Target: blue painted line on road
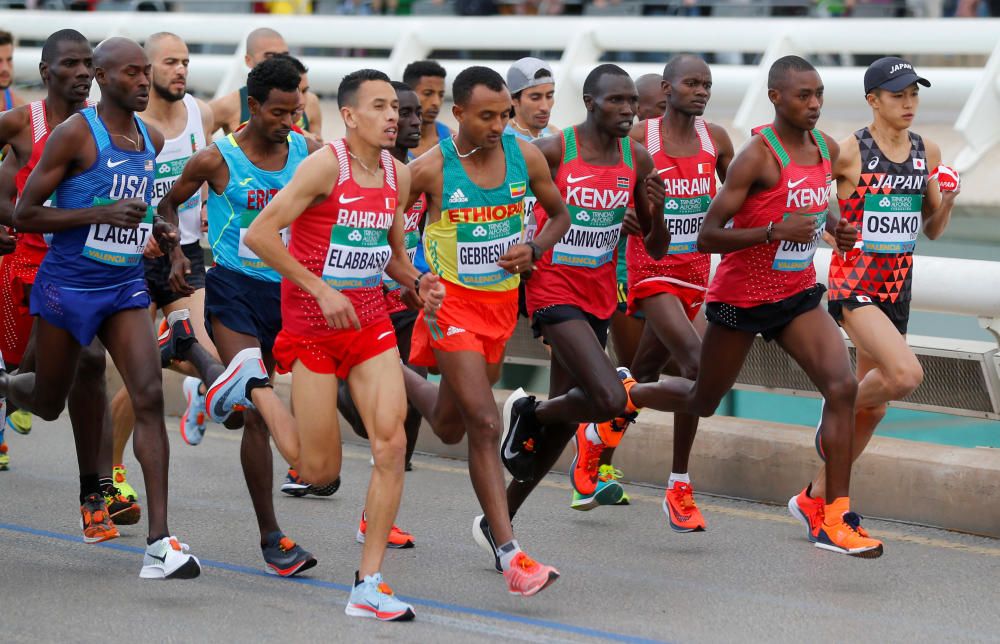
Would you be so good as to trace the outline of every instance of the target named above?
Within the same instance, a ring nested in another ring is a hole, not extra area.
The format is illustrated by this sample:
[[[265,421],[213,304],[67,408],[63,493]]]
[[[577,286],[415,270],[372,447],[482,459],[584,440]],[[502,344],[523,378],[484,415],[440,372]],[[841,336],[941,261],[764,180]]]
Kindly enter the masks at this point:
[[[399,595],[400,598],[415,605],[433,609],[556,631],[603,640],[636,644],[668,644],[662,640],[656,640],[615,633],[547,620],[532,618],[510,613],[448,603],[430,599]],[[143,548],[111,542],[106,542],[95,544],[83,544],[80,535],[71,535],[44,530],[16,524],[0,523],[1,530],[48,538],[91,547],[97,546],[107,549],[141,555],[145,553]],[[276,577],[262,570],[230,563],[198,558],[203,567],[212,568],[271,579]],[[310,586],[336,590],[347,593],[352,589],[349,585],[309,578],[291,577],[282,580]]]

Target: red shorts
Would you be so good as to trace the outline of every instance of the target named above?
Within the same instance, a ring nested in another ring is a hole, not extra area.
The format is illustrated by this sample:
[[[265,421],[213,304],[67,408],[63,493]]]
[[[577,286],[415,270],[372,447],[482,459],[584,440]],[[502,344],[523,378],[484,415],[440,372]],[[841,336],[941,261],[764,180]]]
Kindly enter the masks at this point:
[[[344,380],[353,368],[386,351],[396,348],[397,342],[393,326],[389,318],[384,318],[358,330],[344,330],[318,336],[297,336],[283,330],[277,335],[272,352],[280,373],[290,373],[295,362],[299,361],[312,372],[320,374],[332,374]]]
[[[45,252],[40,252],[32,247],[19,245],[14,253],[0,258],[0,315],[3,319],[2,332],[0,332],[0,349],[5,361],[11,364],[19,364],[27,347],[34,321],[34,317],[30,315],[25,286],[33,284],[40,264],[45,256]]]
[[[706,291],[688,287],[663,279],[648,279],[637,283],[629,288],[628,293],[627,315],[633,315],[639,311],[638,304],[640,300],[663,294],[673,295],[680,300],[689,320],[693,320],[705,301]]]
[[[519,289],[500,292],[469,289],[449,282],[442,281],[446,289],[446,294],[441,307],[432,319],[426,319],[425,313],[421,311],[413,331],[409,361],[411,365],[432,367],[438,365],[433,350],[448,352],[472,351],[483,355],[489,364],[499,363],[503,358],[506,344],[513,333],[517,322]]]

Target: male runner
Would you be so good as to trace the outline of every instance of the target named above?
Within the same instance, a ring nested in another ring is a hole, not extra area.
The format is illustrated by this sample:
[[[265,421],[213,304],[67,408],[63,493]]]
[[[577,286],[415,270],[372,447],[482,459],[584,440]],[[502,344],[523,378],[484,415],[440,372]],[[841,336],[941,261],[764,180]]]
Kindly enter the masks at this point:
[[[572,219],[572,226],[551,251],[540,257],[526,286],[526,302],[536,337],[543,337],[552,350],[549,400],[539,402],[519,389],[511,395],[504,407],[505,433],[501,457],[515,479],[508,487],[508,503],[512,516],[553,465],[580,425],[585,433],[588,421],[609,421],[629,410],[627,390],[635,381],[617,372],[605,350],[610,319],[616,307],[615,253],[626,208],[633,206],[645,235],[644,240],[650,253],[657,258],[665,253],[670,239],[663,218],[663,182],[657,177],[648,151],[629,138],[638,98],[634,83],[624,70],[614,64],[601,64],[591,71],[582,87],[587,115],[585,122],[564,130],[560,136],[537,140]],[[575,466],[575,473],[586,473],[587,481],[574,481],[573,509],[585,510],[621,501],[623,490],[614,479],[599,480],[596,453],[592,463]],[[520,436],[517,424],[544,426],[544,434]],[[538,209],[539,231],[546,230],[547,211]],[[531,452],[530,462],[523,458],[519,452]],[[580,449],[577,462],[590,454]],[[531,440],[533,449],[521,446]]]
[[[921,384],[924,372],[905,339],[910,307],[913,252],[920,229],[932,240],[940,236],[948,225],[960,184],[954,171],[941,165],[940,147],[909,130],[919,105],[919,85],[930,86],[906,60],[888,56],[872,63],[864,77],[865,96],[873,114],[873,122],[840,142],[841,154],[833,168],[840,205],[844,218],[861,231],[855,248],[843,255],[834,254],[830,263],[828,310],[848,334],[857,351],[858,394],[856,403],[852,460],[860,456],[886,411],[888,401],[904,399]],[[790,511],[813,531],[826,493],[825,476],[822,467],[812,483],[788,503]]]
[[[723,181],[734,154],[731,140],[723,127],[706,122],[702,117],[711,96],[712,72],[700,57],[681,54],[666,63],[661,81],[667,102],[666,115],[639,122],[630,135],[650,151],[657,171],[667,186],[663,214],[672,237],[667,255],[657,261],[650,257],[638,236],[628,237],[628,314],[641,313],[646,321],[639,348],[631,364],[631,372],[638,382],[656,382],[668,360],[672,362],[674,374],[692,380],[697,378],[701,339],[692,322],[703,304],[709,278],[711,256],[697,252],[696,243],[701,224],[717,189],[716,180]],[[679,532],[704,531],[704,520],[694,501],[688,473],[688,460],[699,421],[696,415],[677,413],[674,417],[674,438],[673,463],[663,504],[670,527]],[[601,426],[590,434],[610,440],[587,441],[587,426],[581,426],[576,435],[577,451],[591,458],[576,458],[573,481],[588,480],[594,473],[585,469],[595,461],[610,463],[610,454],[628,427],[627,419],[615,419],[610,426]],[[576,473],[583,466],[587,477]]]
[[[198,150],[206,146],[206,134],[213,126],[213,117],[208,105],[186,92],[189,58],[188,48],[179,36],[165,31],[150,35],[143,46],[152,65],[152,89],[147,107],[140,116],[146,124],[154,127],[165,136],[164,147],[157,156],[151,205],[156,206],[176,181],[188,159]],[[198,343],[214,356],[216,352],[204,326],[204,298],[205,276],[204,254],[201,247],[202,195],[200,191],[179,208],[180,243],[173,247],[170,255],[144,259],[146,281],[152,304],[150,311],[154,320],[158,309],[166,316],[173,311],[188,309],[192,317],[192,324]],[[114,439],[113,463],[115,483],[126,497],[135,499],[137,495],[127,481],[123,459],[125,447],[132,433],[134,418],[125,387],[115,394],[111,404]],[[181,419],[180,428],[182,439],[189,444],[199,445],[205,430],[204,386],[189,367],[184,371],[190,375],[183,385],[187,408]],[[171,283],[172,259],[181,267],[188,288],[175,291]]]
[[[247,77],[251,116],[245,127],[194,154],[157,209],[170,222],[176,221],[180,209],[199,193],[204,183],[208,185],[208,237],[217,265],[206,273],[205,316],[215,346],[224,363],[240,365],[250,353],[263,360],[269,374],[274,371],[272,348],[281,324],[280,297],[280,275],[268,266],[244,242],[249,226],[266,204],[289,181],[308,152],[320,145],[292,131],[293,117],[300,104],[299,75],[293,63],[286,57],[272,57],[258,64]],[[315,565],[315,558],[282,534],[274,513],[272,456],[268,431],[259,413],[251,409],[245,413],[240,454],[244,475],[258,521],[262,552],[269,571],[288,577]],[[174,254],[171,281],[177,288],[190,290],[183,273],[184,255]],[[209,395],[208,410],[213,417],[218,416]]]
[[[773,125],[759,127],[728,168],[726,181],[711,203],[696,244],[699,252],[724,254],[706,296],[708,325],[703,342],[697,381],[669,377],[657,383],[637,384],[630,392],[636,405],[709,417],[733,385],[758,333],[768,340],[775,340],[814,382],[826,400],[820,431],[821,446],[827,457],[824,521],[809,533],[817,547],[866,559],[881,556],[884,544],[869,537],[860,524],[860,516],[850,510],[849,492],[854,404],[857,386],[844,343],[831,317],[819,307],[824,287],[816,283],[813,256],[824,225],[842,252],[852,249],[858,233],[846,220],[827,216],[832,167],[840,148],[815,127],[823,101],[823,84],[816,70],[800,56],[786,56],[776,60],[769,70],[768,95],[776,111]]]
[[[554,103],[554,75],[550,66],[539,58],[527,57],[514,62],[507,72],[507,84],[512,97],[512,115],[504,132],[513,134],[522,140],[531,141],[544,136],[558,134],[559,130],[550,124],[551,113]]]
[[[435,277],[416,271],[407,254],[403,235],[405,204],[400,197],[409,191],[409,171],[387,151],[396,144],[398,99],[385,73],[366,69],[348,74],[341,82],[336,96],[348,134],[311,156],[259,216],[246,237],[250,246],[283,276],[281,303],[284,324],[274,347],[280,370],[293,373],[292,400],[297,410],[306,410],[296,418],[297,431],[275,433],[276,444],[307,481],[328,481],[340,475],[341,443],[336,406],[338,381],[346,379],[369,436],[374,463],[365,508],[367,534],[346,614],[392,622],[414,619],[413,607],[395,598],[382,579],[381,569],[389,535],[402,493],[406,443],[404,428],[405,392],[393,326],[387,313],[381,281],[384,271],[401,284],[412,284],[434,312],[445,292]],[[280,231],[291,225],[291,242],[287,250],[281,240]]]
[[[0,30],[0,90],[2,90],[2,111],[7,111],[17,106],[24,105],[25,101],[10,88],[13,83],[13,64],[14,42],[13,35],[8,31]]]
[[[112,523],[123,525],[138,523],[142,511],[136,501],[124,498],[112,483],[110,426],[104,431],[107,419],[105,381],[106,352],[99,340],[82,348],[68,399],[69,412],[77,447],[78,463],[81,475],[81,504],[89,507],[82,527],[85,539],[93,543],[119,535]],[[61,30],[52,34],[43,45],[39,72],[47,91],[46,98],[11,110],[0,116],[0,141],[9,146],[10,153],[3,164],[17,169],[14,180],[4,185],[3,190],[13,189],[20,193],[41,156],[50,132],[59,124],[84,107],[94,76],[92,51],[86,37],[74,30]],[[0,353],[8,362],[8,368],[19,367],[20,374],[34,371],[35,344],[30,341],[35,319],[30,314],[30,294],[38,269],[48,250],[48,245],[41,233],[18,232],[17,250],[0,264],[0,297],[4,318],[3,331],[0,335]],[[6,425],[23,434],[31,431],[31,414],[25,410],[8,411]],[[5,194],[0,200],[0,222],[10,225],[13,212],[13,195]],[[102,499],[88,498],[95,475],[99,480]],[[102,502],[106,504],[111,523],[93,520],[103,516]],[[4,428],[0,425],[0,444]]]
[[[651,73],[638,77],[635,82],[639,95],[639,101],[637,113],[638,119],[642,121],[664,116],[667,110],[667,100],[662,75]]]
[[[447,126],[437,121],[444,99],[446,71],[440,64],[432,60],[423,60],[409,63],[404,70],[402,82],[414,89],[420,100],[423,122],[421,130],[421,143],[411,151],[414,158],[418,157],[439,143],[451,137],[453,133]]]
[[[441,388],[406,373],[408,395],[444,443],[455,444],[468,434],[470,478],[485,515],[474,519],[473,536],[494,554],[496,569],[503,572],[511,593],[528,596],[539,592],[558,578],[558,570],[530,559],[514,538],[505,496],[502,468],[496,449],[502,431],[491,386],[499,379],[505,345],[512,334],[517,320],[518,274],[530,270],[533,263],[569,230],[569,215],[551,178],[545,157],[533,146],[504,133],[512,100],[501,76],[486,67],[473,66],[461,72],[453,82],[454,114],[459,124],[457,135],[411,164],[410,202],[424,194],[427,201],[427,223],[424,234],[425,252],[433,270],[443,281],[447,294],[441,309],[434,316],[422,312],[413,334],[410,363],[440,369]],[[548,228],[532,242],[520,244],[524,213],[523,198],[529,186],[550,217]]]
[[[247,86],[245,85],[238,90],[212,100],[210,104],[215,120],[212,133],[220,127],[225,134],[235,132],[239,126],[250,118]],[[289,55],[289,49],[281,34],[270,28],[263,27],[254,30],[247,36],[244,59],[248,69],[253,69],[261,62],[275,55]],[[321,111],[318,98],[312,92],[303,92],[303,112],[296,117],[297,125],[303,130],[317,137],[321,137]]]
[[[73,115],[54,130],[15,207],[14,224],[27,231],[54,233],[49,251],[41,265],[31,296],[31,313],[38,315],[36,373],[10,375],[0,371],[0,397],[6,396],[22,408],[50,421],[58,417],[65,404],[81,349],[99,336],[124,378],[136,413],[134,452],[142,468],[148,497],[149,534],[140,578],[192,578],[200,575],[200,563],[167,529],[167,480],[169,449],[163,417],[162,382],[155,349],[153,327],[145,309],[149,306],[140,259],[148,237],[154,233],[165,249],[177,240],[177,230],[163,221],[154,221],[148,204],[152,191],[155,157],[164,142],[161,134],[144,126],[134,113],[147,107],[150,67],[142,47],[130,40],[116,36],[105,41],[94,51],[93,62],[102,97],[98,106]],[[101,493],[96,475],[85,482],[88,497]],[[44,206],[54,191],[57,208]]]

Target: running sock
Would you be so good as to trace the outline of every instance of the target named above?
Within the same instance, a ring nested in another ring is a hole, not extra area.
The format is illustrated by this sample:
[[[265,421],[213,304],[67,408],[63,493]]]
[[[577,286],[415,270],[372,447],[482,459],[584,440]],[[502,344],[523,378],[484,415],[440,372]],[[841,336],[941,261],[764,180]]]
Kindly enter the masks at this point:
[[[677,482],[681,482],[683,483],[690,484],[690,478],[687,472],[683,473],[679,473],[671,472],[668,482],[668,489],[672,489]]]
[[[833,526],[843,521],[843,515],[850,511],[850,498],[845,496],[836,498],[832,503],[826,503],[824,511],[824,525]]]
[[[521,549],[516,539],[512,540],[499,546],[497,552],[499,556],[502,569],[505,571],[509,570],[512,561],[514,557]]]
[[[99,477],[99,485],[101,492],[104,496],[113,496],[118,493],[114,486],[113,479],[110,477]]]
[[[160,534],[162,535],[147,538],[147,545],[151,545],[156,542],[161,540],[161,539],[169,537],[169,535],[167,534]]]
[[[183,357],[186,353],[197,340],[196,339],[190,323],[190,310],[185,308],[176,310],[171,312],[167,315],[167,322],[176,339],[175,341],[176,353],[178,357]],[[186,324],[184,328],[180,329],[180,334],[174,331],[175,325],[179,323]]]
[[[603,439],[598,431],[597,423],[588,423],[585,433],[587,439],[592,443],[603,443]]]
[[[99,474],[80,474],[80,503],[82,504],[85,498],[92,494],[101,494],[100,479]]]

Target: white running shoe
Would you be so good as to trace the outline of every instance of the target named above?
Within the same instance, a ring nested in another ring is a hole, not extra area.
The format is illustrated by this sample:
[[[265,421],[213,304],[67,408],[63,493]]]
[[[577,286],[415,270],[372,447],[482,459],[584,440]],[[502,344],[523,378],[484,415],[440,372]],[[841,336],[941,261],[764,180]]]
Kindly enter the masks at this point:
[[[144,555],[140,578],[147,579],[192,579],[198,577],[201,571],[200,561],[194,555],[188,554],[189,546],[180,542],[176,537],[170,536],[161,539],[147,546]]]

